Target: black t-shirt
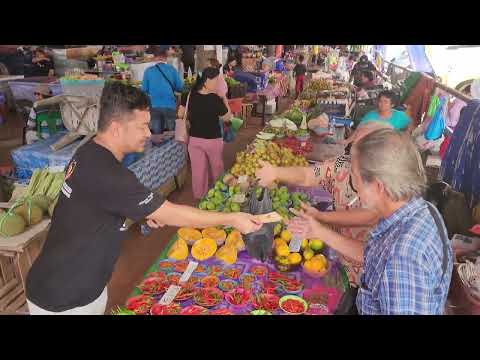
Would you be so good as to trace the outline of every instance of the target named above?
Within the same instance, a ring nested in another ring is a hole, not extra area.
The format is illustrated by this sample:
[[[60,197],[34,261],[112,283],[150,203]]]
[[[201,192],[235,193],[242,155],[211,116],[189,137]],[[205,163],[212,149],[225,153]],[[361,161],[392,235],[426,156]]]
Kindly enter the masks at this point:
[[[49,60],[42,60],[34,64],[32,64],[30,72],[30,76],[48,76],[50,70],[55,68],[54,67],[53,62]]]
[[[305,64],[296,64],[293,70],[293,74],[294,73],[296,77],[303,75],[305,75],[307,71],[307,68]]]
[[[159,208],[165,200],[159,195],[153,193],[142,185],[131,171],[124,167],[113,155],[110,151],[91,140],[78,150],[67,167],[66,179],[53,215],[52,224],[42,251],[28,274],[26,288],[28,300],[47,311],[60,312],[87,305],[99,297],[109,281],[120,252],[120,247],[127,230],[124,225],[126,218],[139,221]]]
[[[219,116],[223,116],[229,111],[222,100],[217,94],[209,94],[203,95],[192,91],[187,116],[191,125],[190,132],[190,136],[205,139],[214,139],[221,138],[220,120]],[[188,92],[182,96],[182,105],[185,106],[188,94]]]

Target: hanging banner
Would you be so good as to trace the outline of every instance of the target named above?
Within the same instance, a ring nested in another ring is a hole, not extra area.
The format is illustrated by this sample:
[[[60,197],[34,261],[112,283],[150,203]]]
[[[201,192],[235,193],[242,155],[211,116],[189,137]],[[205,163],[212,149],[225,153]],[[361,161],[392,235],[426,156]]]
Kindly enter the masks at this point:
[[[433,73],[433,68],[426,54],[425,45],[406,45],[411,64],[414,71],[420,72]]]

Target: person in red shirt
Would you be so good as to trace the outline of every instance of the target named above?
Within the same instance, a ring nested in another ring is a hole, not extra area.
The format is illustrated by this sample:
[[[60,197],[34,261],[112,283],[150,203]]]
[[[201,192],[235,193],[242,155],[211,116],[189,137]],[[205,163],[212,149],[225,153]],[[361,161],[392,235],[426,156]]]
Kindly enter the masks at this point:
[[[296,79],[296,88],[295,86],[296,94],[296,99],[298,98],[300,94],[303,90],[304,85],[305,75],[307,71],[306,65],[304,63],[304,57],[303,55],[299,55],[297,64],[295,66],[293,70],[293,73]]]

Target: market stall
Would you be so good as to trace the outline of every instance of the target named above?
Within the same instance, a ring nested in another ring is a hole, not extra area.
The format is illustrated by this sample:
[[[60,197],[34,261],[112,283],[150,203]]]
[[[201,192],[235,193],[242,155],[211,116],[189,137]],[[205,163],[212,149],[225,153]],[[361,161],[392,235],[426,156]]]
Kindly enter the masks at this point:
[[[299,208],[300,201],[307,201],[319,209],[325,211],[331,208],[332,196],[324,190],[317,188],[288,188],[283,186],[267,191],[255,185],[254,174],[260,158],[282,166],[306,166],[307,162],[305,158],[312,149],[305,123],[305,114],[294,108],[282,114],[283,118],[274,119],[257,135],[257,139],[243,151],[237,154],[236,162],[227,174],[221,176],[206,196],[198,205],[199,209],[228,212],[244,211],[262,215],[265,222],[262,230],[272,241],[272,248],[259,257],[252,246],[252,235],[243,236],[233,228],[212,228],[202,229],[180,228],[154,264],[148,269],[142,282],[137,286],[124,306],[114,310],[114,314],[171,315],[239,315],[296,314],[325,315],[334,313],[344,291],[348,285],[348,278],[334,251],[328,248],[318,239],[301,239],[290,233],[284,224],[284,219],[292,217],[289,207]],[[265,201],[268,205],[258,214],[252,204]]]

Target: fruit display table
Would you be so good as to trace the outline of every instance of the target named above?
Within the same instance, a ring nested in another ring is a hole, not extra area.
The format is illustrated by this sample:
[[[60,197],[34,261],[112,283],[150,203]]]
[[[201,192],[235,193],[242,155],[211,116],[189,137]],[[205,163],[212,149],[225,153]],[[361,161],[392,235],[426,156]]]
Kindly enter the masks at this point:
[[[134,290],[124,306],[115,310],[113,314],[166,315],[270,315],[291,314],[328,315],[334,313],[344,291],[349,285],[347,274],[334,252],[317,239],[299,239],[292,236],[281,222],[272,224],[273,234],[272,249],[263,262],[252,257],[239,232],[233,229],[191,229],[181,228],[171,240],[157,260],[147,271],[143,280]],[[244,196],[261,196],[262,190],[252,181],[259,159],[281,166],[307,166],[304,155],[294,153],[288,146],[282,146],[269,141],[256,141],[237,154],[236,161],[229,173],[222,175],[198,205],[200,209],[226,212],[249,211],[249,203]],[[281,187],[269,191],[272,202],[272,208],[283,219],[292,216],[288,209],[292,207],[298,208],[301,201],[308,201],[323,212],[331,208],[332,199],[330,194],[319,188]]]
[[[127,301],[126,307],[133,310],[136,314],[171,315],[175,314],[186,315],[285,315],[295,311],[279,305],[280,299],[288,300],[289,294],[305,299],[308,305],[305,314],[310,315],[326,315],[334,312],[346,285],[344,268],[337,261],[332,260],[327,274],[322,278],[313,278],[303,273],[301,269],[287,273],[282,273],[278,271],[272,261],[263,263],[248,256],[246,251],[240,253],[235,264],[228,266],[214,258],[201,262],[188,281],[190,289],[179,293],[173,303],[167,307],[155,305],[162,297],[169,284],[177,284],[183,272],[192,258],[182,261],[174,261],[165,258],[168,251],[164,251],[157,261],[148,269],[144,281],[136,288]],[[152,291],[157,293],[152,295],[150,285],[155,279],[166,282]],[[176,236],[171,240],[170,245],[176,240]],[[237,302],[241,303],[238,305],[231,304]]]

